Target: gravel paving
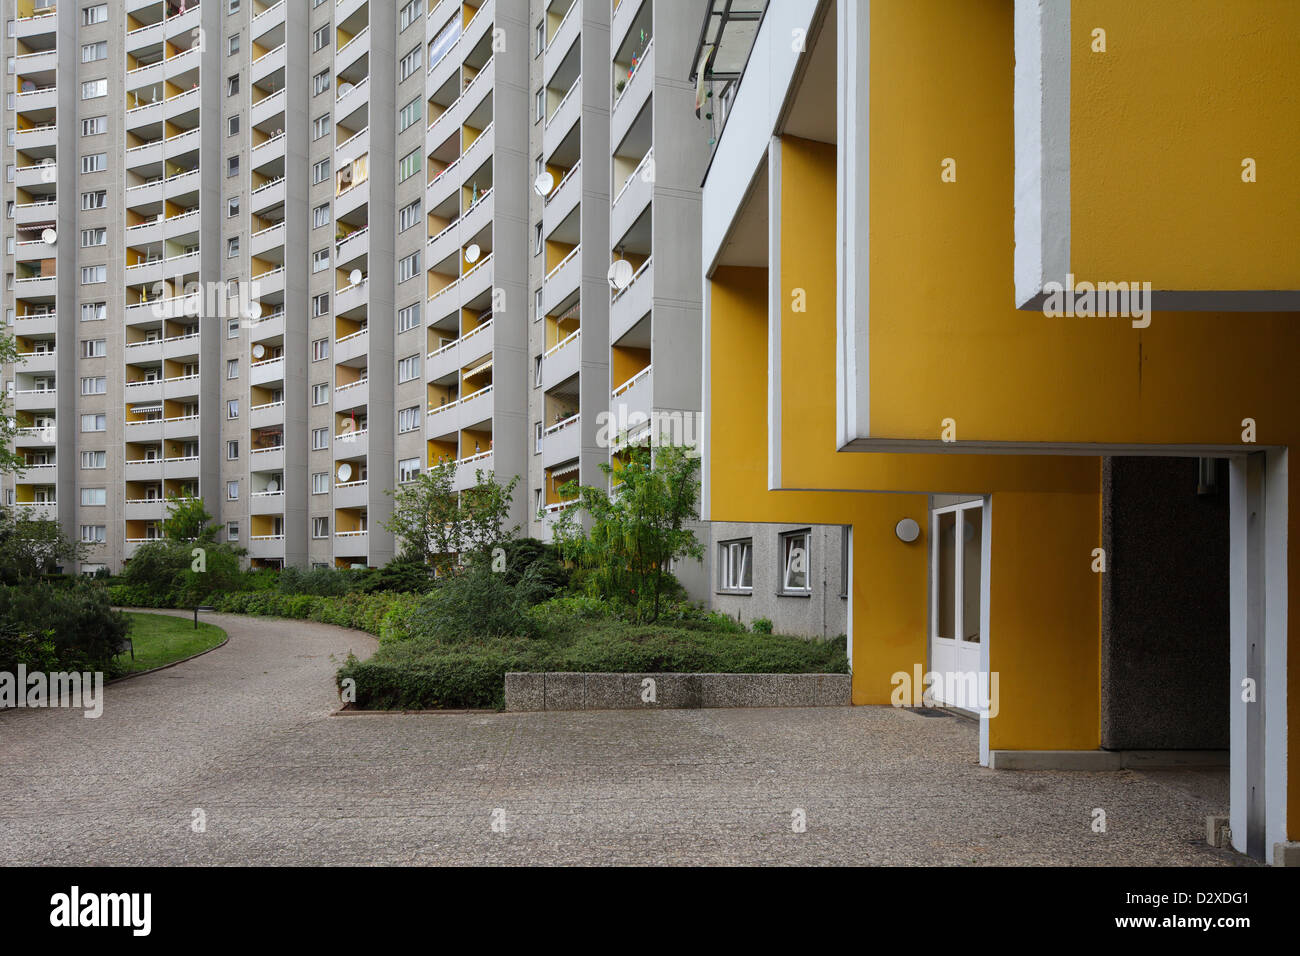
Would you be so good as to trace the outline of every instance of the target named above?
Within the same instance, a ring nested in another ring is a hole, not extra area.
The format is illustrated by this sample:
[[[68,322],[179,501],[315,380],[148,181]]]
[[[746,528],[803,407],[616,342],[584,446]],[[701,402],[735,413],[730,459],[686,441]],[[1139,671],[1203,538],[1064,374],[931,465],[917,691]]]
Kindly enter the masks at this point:
[[[104,714],[95,721],[68,710],[18,710],[0,714],[0,864],[912,864],[1233,865],[1240,858],[1204,845],[1204,817],[1227,808],[1227,771],[1080,773],[991,771],[978,765],[978,726],[954,716],[927,717],[887,708],[334,715],[333,671],[350,649],[365,657],[376,645],[366,634],[314,623],[207,614],[231,635],[228,645],[187,663],[107,687]],[[1093,830],[1095,808],[1106,811],[1106,832]],[[194,832],[195,810],[202,811],[205,832]]]

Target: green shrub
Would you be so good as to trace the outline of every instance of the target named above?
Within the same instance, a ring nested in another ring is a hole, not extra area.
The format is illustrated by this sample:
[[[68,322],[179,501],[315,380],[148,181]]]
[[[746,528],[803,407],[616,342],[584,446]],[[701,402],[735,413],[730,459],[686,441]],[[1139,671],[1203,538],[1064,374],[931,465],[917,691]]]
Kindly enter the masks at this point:
[[[126,615],[113,610],[107,588],[88,580],[77,580],[65,585],[53,586],[46,584],[0,587],[0,670],[12,670],[17,664],[37,660],[47,669],[56,663],[60,670],[103,671],[111,676],[117,672],[114,657],[124,649],[128,626]]]
[[[772,634],[774,625],[770,619],[763,617],[752,620],[751,629],[754,634]]]
[[[389,592],[398,593],[426,593],[434,587],[433,571],[432,567],[413,560],[399,559],[391,561],[383,567],[369,572],[362,586],[363,590],[369,593]]]

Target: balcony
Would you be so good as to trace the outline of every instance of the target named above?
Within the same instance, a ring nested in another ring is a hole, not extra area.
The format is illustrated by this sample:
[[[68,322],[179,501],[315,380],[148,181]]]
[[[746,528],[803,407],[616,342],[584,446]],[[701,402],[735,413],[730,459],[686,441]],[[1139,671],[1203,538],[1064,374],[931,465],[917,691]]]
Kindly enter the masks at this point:
[[[249,495],[249,513],[259,515],[283,515],[285,507],[285,494],[284,490],[255,492]],[[265,536],[273,541],[277,536]]]
[[[46,501],[16,502],[14,506],[19,514],[31,520],[57,520],[57,503],[51,499]]]
[[[627,234],[652,200],[654,191],[653,172],[654,156],[652,148],[642,159],[614,197],[611,212],[610,237],[621,237]]]
[[[576,38],[581,34],[583,22],[583,0],[573,0],[547,41],[544,57],[543,76],[545,85],[550,85],[559,66],[564,60]]]
[[[610,143],[620,143],[654,89],[655,53],[655,46],[653,37],[646,47],[631,76],[626,79],[622,91],[614,91],[614,103],[611,115]]]
[[[581,415],[573,415],[545,429],[543,435],[543,467],[550,468],[563,462],[577,458],[581,450]]]
[[[53,410],[57,401],[57,389],[53,387],[45,388],[20,388],[15,391],[14,399],[14,408],[19,411],[46,410]]]
[[[579,243],[546,273],[543,288],[543,313],[550,313],[574,291],[578,288],[581,277],[581,244]]]
[[[368,328],[363,328],[335,340],[334,359],[337,363],[344,363],[367,356],[369,344]]]
[[[362,508],[368,505],[368,480],[359,480],[346,482],[336,482],[333,487],[332,504],[338,508]]]
[[[639,320],[652,311],[654,286],[653,273],[653,258],[648,258],[634,273],[632,281],[626,288],[615,293],[612,298],[610,308],[610,343],[620,340]]]
[[[582,162],[580,158],[570,169],[546,197],[544,206],[543,221],[544,234],[550,235],[555,229],[573,210],[581,200],[581,176]]]
[[[611,413],[614,421],[634,426],[641,422],[649,421],[653,406],[653,378],[652,365],[644,368],[634,376],[611,391]]]
[[[271,427],[283,425],[285,402],[281,400],[250,406],[249,413],[249,426],[254,429]]]
[[[44,426],[26,426],[17,428],[13,438],[15,446],[30,447],[45,447],[52,446],[56,443],[57,429],[53,424]],[[28,466],[28,471],[37,466]]]
[[[250,385],[259,386],[283,380],[285,359],[281,356],[251,362],[250,367]]]
[[[248,553],[251,558],[268,559],[283,559],[285,546],[285,536],[281,534],[249,535]]]
[[[336,531],[334,535],[334,555],[343,556],[365,558],[368,553],[368,531],[357,530],[355,531]]]
[[[50,350],[22,352],[18,353],[22,371],[36,373],[48,372],[52,373],[56,371],[57,353],[55,349]]]
[[[576,122],[582,111],[582,76],[579,75],[555,109],[546,120],[543,132],[543,154],[551,155]]]
[[[544,353],[542,368],[542,389],[549,389],[577,374],[581,365],[581,350],[580,346],[581,328],[574,331]]]
[[[250,128],[258,127],[273,117],[284,112],[286,99],[284,89],[282,88],[257,100],[250,105],[249,122]],[[256,87],[253,92],[256,94]]]

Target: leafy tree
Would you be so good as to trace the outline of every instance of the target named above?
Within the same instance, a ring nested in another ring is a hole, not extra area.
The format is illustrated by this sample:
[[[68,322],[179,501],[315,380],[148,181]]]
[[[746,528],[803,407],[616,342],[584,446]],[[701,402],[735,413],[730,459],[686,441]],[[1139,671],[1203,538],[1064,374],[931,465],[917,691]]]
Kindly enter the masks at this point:
[[[84,546],[67,538],[56,521],[45,519],[35,519],[16,510],[0,509],[0,583],[7,584],[29,583],[53,572],[62,565],[80,560],[85,551]]]
[[[395,492],[393,514],[383,525],[403,542],[403,560],[424,564],[432,563],[440,574],[453,572],[459,555],[490,553],[491,549],[517,532],[518,528],[505,528],[518,475],[502,486],[491,472],[476,471],[476,485],[459,493],[454,488],[455,461],[442,461]]]
[[[242,582],[241,567],[244,549],[216,540],[220,528],[205,509],[201,500],[182,500],[170,495],[167,516],[162,523],[163,539],[142,544],[122,571],[122,578],[125,584],[148,588],[166,597],[166,602],[179,606],[191,606],[202,603],[215,593],[239,589]]]
[[[612,491],[570,482],[558,490],[563,498],[578,498],[574,507],[564,510],[552,534],[563,557],[576,563],[590,593],[626,606],[634,620],[650,622],[657,620],[664,598],[680,589],[668,566],[674,559],[703,557],[703,547],[686,523],[698,519],[699,459],[684,446],[666,445],[655,450],[642,446],[631,446],[625,451],[626,461],[619,469],[602,463],[600,467],[614,486]],[[589,528],[584,529],[581,512],[586,514]]]
[[[20,474],[26,466],[26,460],[23,454],[14,450],[12,444],[19,426],[17,420],[4,406],[4,397],[0,394],[0,474]],[[0,365],[14,365],[20,363],[19,354],[16,339],[7,333],[0,332]]]

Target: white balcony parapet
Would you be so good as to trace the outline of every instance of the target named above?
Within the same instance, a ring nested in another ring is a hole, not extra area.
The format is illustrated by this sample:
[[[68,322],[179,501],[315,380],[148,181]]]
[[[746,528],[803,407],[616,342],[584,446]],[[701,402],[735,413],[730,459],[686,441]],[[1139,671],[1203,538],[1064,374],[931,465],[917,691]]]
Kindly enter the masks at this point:
[[[269,181],[254,189],[249,195],[256,196],[257,194],[270,189],[285,182],[286,178],[284,175]]]
[[[626,79],[622,90],[617,91],[612,108],[617,108],[617,106],[632,84],[633,80],[640,71],[641,67],[649,57],[654,45],[654,39],[652,36],[638,59],[636,65]]]
[[[635,385],[651,373],[653,365],[647,365],[647,366],[623,384],[612,390],[611,397],[615,398],[627,392]]]
[[[554,197],[560,193],[563,188],[579,170],[582,164],[581,157],[570,169],[556,186],[545,198],[545,204],[549,204]],[[577,0],[574,1],[576,6]]]
[[[455,465],[460,466],[465,465],[484,460],[492,456],[494,450],[490,449],[486,451],[455,460]]]
[[[581,82],[582,77],[580,73],[555,109],[546,120],[544,124],[544,129],[549,127],[555,116],[559,115],[570,98],[577,89]]]
[[[364,377],[355,381],[341,385],[335,386],[335,392],[342,392],[368,383],[368,377]]]
[[[647,164],[653,162],[654,150],[652,146],[643,157],[637,166],[627,178],[617,194],[614,198],[612,205],[616,205],[619,200],[632,184],[637,177],[641,175]]]
[[[267,50],[260,55],[253,58],[252,62],[254,65],[263,59],[284,49],[286,45],[283,41],[281,44],[269,50]]]
[[[335,56],[336,58],[347,50],[351,45],[369,34],[370,28],[368,25],[351,38],[341,47],[336,50]]]
[[[549,280],[562,268],[566,265],[578,255],[581,249],[581,243],[578,243],[564,258],[545,274],[544,281]]]
[[[544,352],[543,357],[547,358],[557,353],[566,346],[580,337],[581,328],[575,330],[564,338],[559,341]]]
[[[491,263],[494,255],[490,252],[468,270],[462,274],[461,279],[463,281],[467,280],[477,272]]]
[[[648,257],[635,272],[631,280],[626,287],[617,291],[611,298],[611,304],[619,300],[627,291],[633,287],[645,271],[652,263],[654,257]]]
[[[348,334],[335,340],[336,345],[353,340],[368,333],[368,327],[367,327]]]
[[[546,436],[553,435],[578,423],[581,418],[581,414],[575,414],[545,429],[543,434]]]
[[[367,125],[342,142],[337,144],[335,148],[338,151],[344,149],[360,137],[368,133],[370,127]]]

